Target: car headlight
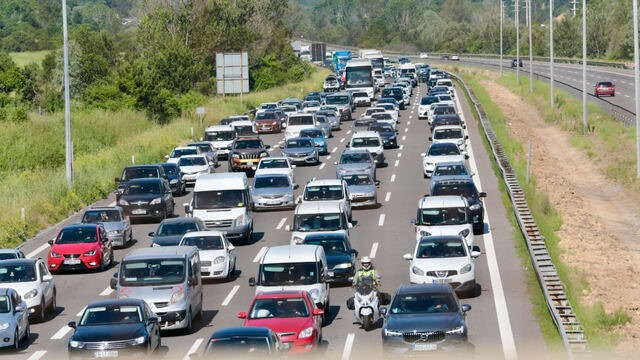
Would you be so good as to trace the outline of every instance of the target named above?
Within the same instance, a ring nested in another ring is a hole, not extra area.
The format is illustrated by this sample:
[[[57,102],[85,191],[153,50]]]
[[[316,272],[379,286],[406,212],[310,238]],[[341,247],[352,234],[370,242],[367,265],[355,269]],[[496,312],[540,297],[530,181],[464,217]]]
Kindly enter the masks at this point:
[[[399,331],[395,331],[391,330],[385,328],[384,330],[383,328],[383,332],[385,336],[402,336],[403,334],[403,333]]]
[[[161,247],[161,245],[157,243],[153,242],[152,241],[151,247]]]
[[[307,338],[313,335],[313,327],[308,327],[300,332],[298,336],[299,339],[302,339]]]
[[[129,202],[123,199],[121,199],[118,201],[118,205],[125,206],[129,206]]]
[[[465,229],[460,232],[459,232],[458,236],[459,235],[466,238],[470,233],[469,229]]]
[[[173,185],[179,184],[178,183],[178,179],[172,179],[171,181],[170,179],[170,184]]]
[[[472,266],[470,262],[469,264],[468,264],[461,268],[459,272],[460,274],[464,274],[470,272],[472,270]]]
[[[353,264],[351,263],[343,263],[335,266],[334,269],[347,269],[353,267]]]
[[[364,196],[367,197],[374,197],[376,193],[373,191],[371,192],[365,193]]]
[[[23,297],[25,299],[30,299],[36,297],[38,293],[38,290],[36,289],[32,289],[32,290],[26,293]]]
[[[424,276],[425,274],[423,270],[416,266],[412,266],[412,273],[419,276]]]
[[[234,152],[231,156],[233,157],[231,158],[238,158],[241,156],[239,154],[235,153]]]
[[[61,257],[61,255],[53,251],[52,252],[51,250],[50,255],[53,258],[57,258]]]
[[[259,156],[261,157],[259,158],[267,157],[269,156],[267,152],[261,152]]]
[[[449,335],[458,334],[464,334],[465,330],[465,328],[462,324],[461,326],[451,329],[447,331],[446,330],[446,334],[451,334]]]
[[[223,256],[219,256],[214,259],[214,264],[217,264],[224,263],[224,262],[226,258]]]
[[[239,226],[244,225],[245,221],[245,215],[243,214],[239,216],[235,219],[235,226]]]
[[[130,341],[130,344],[134,346],[137,345],[145,344],[146,340],[145,336],[141,336],[137,338]]]
[[[153,205],[161,204],[162,200],[163,199],[159,197],[154,199],[148,204]]]
[[[420,230],[419,232],[420,236],[431,236],[431,233],[426,230]]]
[[[118,235],[122,233],[124,231],[122,230],[112,230],[108,232],[108,235],[111,236]]]
[[[179,302],[184,299],[185,296],[184,291],[181,287],[180,290],[177,291],[173,293],[170,299],[170,304],[173,304]]]
[[[480,203],[476,203],[471,205],[470,204],[469,209],[472,211],[476,211],[480,209],[481,208],[481,204]]]
[[[84,348],[84,343],[79,341],[71,340],[70,342],[69,340],[69,345],[71,348],[75,348],[80,349]]]
[[[94,250],[91,250],[87,252],[84,253],[84,256],[94,256],[96,253],[96,249],[92,249]]]

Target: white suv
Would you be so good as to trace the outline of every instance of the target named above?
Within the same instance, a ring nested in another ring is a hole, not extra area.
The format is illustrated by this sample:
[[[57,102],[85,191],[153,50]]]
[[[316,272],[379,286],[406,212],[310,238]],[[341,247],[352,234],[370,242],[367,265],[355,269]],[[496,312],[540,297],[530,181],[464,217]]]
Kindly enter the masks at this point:
[[[434,143],[452,143],[457,145],[459,149],[462,154],[467,154],[467,148],[466,141],[468,138],[463,127],[459,125],[441,125],[443,126],[438,126],[433,129],[433,134],[429,137],[429,141],[431,141]]]
[[[350,199],[350,195],[348,190],[348,186],[344,180],[338,179],[311,179],[305,186],[301,197],[298,202],[303,203],[319,201],[330,202],[336,202],[343,208],[348,215],[349,221],[352,221],[352,212]]]
[[[417,218],[412,220],[416,234],[416,242],[425,236],[446,235],[461,235],[465,240],[469,249],[473,249],[474,241],[472,223],[469,212],[469,205],[466,199],[461,196],[447,195],[441,196],[425,196],[418,201]]]
[[[356,131],[352,136],[350,143],[347,146],[351,149],[365,149],[369,151],[373,157],[377,167],[381,167],[385,165],[385,157],[383,149],[383,142],[381,137],[379,133],[375,131]]]
[[[311,202],[298,204],[295,210],[293,227],[287,225],[286,230],[292,232],[290,244],[294,245],[303,243],[307,235],[320,232],[345,233],[349,236],[349,231],[353,226],[348,220],[348,215],[345,210],[339,203],[330,201],[313,201]]]

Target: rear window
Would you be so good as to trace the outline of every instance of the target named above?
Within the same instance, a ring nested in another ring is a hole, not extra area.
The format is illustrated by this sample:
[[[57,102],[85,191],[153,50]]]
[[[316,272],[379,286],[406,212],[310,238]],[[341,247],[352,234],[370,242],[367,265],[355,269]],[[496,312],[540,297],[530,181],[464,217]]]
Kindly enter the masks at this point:
[[[600,81],[599,86],[604,87],[610,87],[614,85],[610,82],[601,82]]]

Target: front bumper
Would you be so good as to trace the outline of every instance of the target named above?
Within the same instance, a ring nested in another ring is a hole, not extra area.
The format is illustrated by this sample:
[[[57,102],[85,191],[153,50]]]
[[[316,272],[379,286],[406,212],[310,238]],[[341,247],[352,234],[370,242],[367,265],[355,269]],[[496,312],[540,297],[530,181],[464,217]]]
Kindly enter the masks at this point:
[[[84,343],[86,347],[81,349],[68,346],[68,359],[94,359],[104,357],[115,357],[138,358],[144,358],[148,356],[147,350],[148,342],[138,345],[130,345],[126,347],[122,347],[125,341],[115,341],[111,342],[98,342]]]
[[[201,261],[201,275],[203,279],[220,279],[228,277],[229,268],[228,263],[228,259],[223,262],[216,264],[212,264],[208,265],[206,261]]]
[[[285,196],[277,198],[253,198],[254,209],[257,210],[280,209],[283,208],[288,209],[295,208],[296,205],[294,201],[294,197],[290,196]]]
[[[242,159],[232,158],[230,162],[231,168],[234,170],[252,171],[254,167],[258,165],[260,158]]]
[[[315,153],[311,153],[313,154],[285,154],[284,156],[288,158],[291,163],[296,164],[314,164],[318,162],[318,158]]]
[[[165,204],[161,203],[159,204],[143,206],[133,206],[131,205],[127,206],[123,206],[126,215],[133,219],[133,218],[140,219],[144,219],[148,218],[157,219],[163,217],[163,211],[165,207]]]
[[[289,354],[304,353],[310,352],[316,349],[317,345],[316,340],[316,336],[315,334],[307,338],[301,339],[297,339],[298,333],[293,334],[295,335],[281,336],[280,338],[283,346]]]
[[[61,271],[86,270],[90,270],[99,269],[101,261],[100,256],[102,255],[96,252],[96,255],[88,256],[81,255],[77,257],[64,257],[64,255],[60,255],[63,257],[57,258],[48,257],[48,267],[50,271],[55,272]]]
[[[356,195],[351,197],[350,202],[351,200],[351,207],[361,207],[374,206],[378,204],[377,200],[377,196],[360,196]]]

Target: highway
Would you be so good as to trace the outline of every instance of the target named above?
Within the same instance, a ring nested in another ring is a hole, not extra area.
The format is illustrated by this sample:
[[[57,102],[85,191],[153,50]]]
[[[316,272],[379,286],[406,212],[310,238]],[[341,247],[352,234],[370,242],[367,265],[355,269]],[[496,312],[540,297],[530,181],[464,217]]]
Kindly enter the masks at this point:
[[[509,223],[499,190],[499,181],[492,171],[489,156],[483,146],[480,131],[461,92],[458,88],[459,111],[467,122],[471,156],[469,161],[478,188],[488,194],[485,200],[485,232],[474,240],[483,251],[477,262],[477,280],[481,287],[480,296],[460,301],[474,307],[467,315],[470,342],[474,344],[477,358],[549,358],[550,354],[531,309],[531,303],[522,262],[516,253],[513,235],[517,230]],[[388,166],[378,169],[378,177],[381,181],[378,198],[382,206],[376,209],[353,210],[354,227],[351,231],[351,242],[362,256],[369,255],[382,276],[383,290],[392,294],[399,285],[408,283],[409,264],[401,255],[412,251],[415,243],[414,231],[410,221],[415,215],[418,198],[428,191],[428,180],[422,177],[421,156],[427,148],[429,132],[427,121],[417,119],[417,106],[426,89],[424,83],[414,90],[410,106],[401,113],[398,140],[400,148],[385,150]],[[237,247],[239,275],[232,281],[205,284],[203,317],[195,322],[193,333],[187,335],[169,332],[162,334],[163,350],[156,356],[168,359],[182,359],[197,356],[202,353],[206,340],[216,329],[243,324],[236,314],[247,310],[255,290],[248,285],[248,278],[256,275],[259,256],[265,247],[289,243],[290,234],[283,229],[292,222],[292,211],[254,212],[254,241],[249,245]],[[109,280],[116,270],[111,268],[102,273],[55,274],[58,311],[43,323],[32,323],[30,340],[17,355],[5,350],[0,351],[0,355],[12,355],[12,359],[29,360],[66,358],[66,348],[71,329],[65,324],[77,320],[87,302],[115,296],[109,286]],[[316,356],[329,359],[360,359],[379,358],[381,354],[380,328],[367,332],[353,324],[353,313],[346,308],[345,300],[352,295],[351,287],[331,287],[331,321],[323,329],[323,343]],[[350,138],[350,122],[344,122],[340,131],[335,131],[329,142],[330,155],[322,156],[320,165],[296,167],[297,195],[301,193],[304,183],[311,178],[334,178],[336,160]],[[54,237],[61,226],[80,220],[80,212],[25,243],[21,250],[30,257],[46,257],[49,248],[46,241]],[[135,244],[130,248],[116,250],[116,263],[133,248],[150,246],[148,233],[156,229],[157,223],[134,224]],[[282,141],[283,134],[262,135],[274,155],[279,155],[278,143]],[[190,193],[176,199],[176,212],[184,214],[183,204],[189,201]],[[97,203],[101,205],[115,203],[112,196]],[[624,100],[625,88],[621,85],[619,98]],[[228,170],[226,164],[222,162],[217,172]]]

